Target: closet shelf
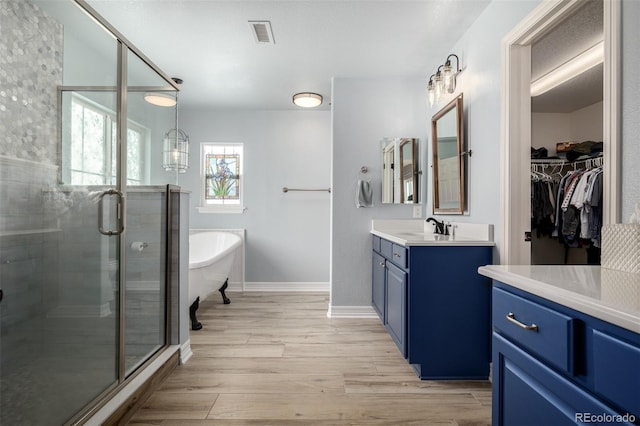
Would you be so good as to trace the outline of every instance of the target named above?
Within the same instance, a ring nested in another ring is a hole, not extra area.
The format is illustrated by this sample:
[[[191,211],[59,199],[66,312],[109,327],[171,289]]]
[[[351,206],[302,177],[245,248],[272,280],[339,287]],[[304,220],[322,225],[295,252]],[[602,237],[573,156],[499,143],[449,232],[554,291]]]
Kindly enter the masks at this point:
[[[565,165],[569,165],[578,164],[584,162],[596,160],[600,160],[604,157],[601,155],[597,156],[585,156],[571,161],[566,159],[558,158],[551,158],[531,159],[531,164],[536,164]]]

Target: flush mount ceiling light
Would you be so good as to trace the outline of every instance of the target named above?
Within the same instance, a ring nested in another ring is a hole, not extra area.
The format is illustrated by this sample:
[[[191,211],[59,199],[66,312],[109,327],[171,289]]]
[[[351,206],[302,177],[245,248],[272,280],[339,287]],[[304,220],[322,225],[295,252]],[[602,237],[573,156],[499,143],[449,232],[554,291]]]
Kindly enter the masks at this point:
[[[158,92],[149,92],[144,95],[145,101],[156,106],[169,107],[175,106],[177,102],[175,97],[169,94]]]
[[[311,108],[316,107],[322,104],[323,98],[320,94],[309,92],[301,92],[303,93],[298,93],[293,96],[293,103],[298,106],[305,108]]]
[[[531,97],[538,96],[562,84],[588,70],[598,65],[604,61],[604,43],[600,42],[590,48],[531,83]]]
[[[147,92],[144,96],[145,101],[149,103],[157,106],[168,107],[172,107],[176,105],[177,99],[176,92],[165,93],[163,92]],[[173,81],[178,85],[182,84],[183,80],[179,78],[172,78]]]

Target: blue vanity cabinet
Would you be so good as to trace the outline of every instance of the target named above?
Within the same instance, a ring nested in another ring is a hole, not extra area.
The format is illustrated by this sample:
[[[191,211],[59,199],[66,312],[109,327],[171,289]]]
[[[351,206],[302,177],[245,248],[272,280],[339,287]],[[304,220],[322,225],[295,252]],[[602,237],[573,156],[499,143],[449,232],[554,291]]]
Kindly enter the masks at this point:
[[[407,271],[398,266],[406,266],[406,248],[374,236],[373,241],[372,264],[372,305],[402,354],[406,358],[406,324],[407,320],[406,305]]]
[[[640,335],[561,305],[495,281],[493,291],[492,321],[493,325],[493,356],[492,425],[574,425],[587,423],[600,424],[632,424],[640,421]]]
[[[421,379],[488,379],[489,373],[491,330],[490,325],[490,302],[491,280],[478,274],[478,267],[492,263],[492,246],[469,246],[437,245],[404,247],[374,235],[372,262],[373,271],[372,292],[372,304],[399,349]]]
[[[386,277],[386,261],[384,257],[373,250],[372,257],[372,305],[383,323],[383,325],[386,321],[385,311]]]
[[[389,333],[404,357],[407,358],[407,317],[406,313],[407,279],[407,273],[391,263],[387,263],[387,282],[385,302],[386,318],[385,325]]]
[[[477,273],[478,267],[492,264],[493,246],[474,246],[428,245],[428,246],[409,246],[409,268],[407,296],[407,359],[421,379],[473,379],[486,380],[489,376],[491,332],[490,312],[491,280]]]

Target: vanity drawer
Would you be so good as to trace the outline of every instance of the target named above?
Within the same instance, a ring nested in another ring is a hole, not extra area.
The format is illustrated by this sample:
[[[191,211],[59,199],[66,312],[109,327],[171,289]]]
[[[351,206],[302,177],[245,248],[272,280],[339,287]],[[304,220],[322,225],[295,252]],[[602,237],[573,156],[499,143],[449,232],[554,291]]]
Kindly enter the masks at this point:
[[[640,348],[594,329],[593,337],[594,371],[595,378],[594,387],[595,392],[614,402],[627,412],[640,418],[640,367]]]
[[[393,244],[392,247],[392,256],[390,259],[393,263],[406,270],[407,266],[407,248],[401,245]]]
[[[372,239],[372,249],[377,252],[380,253],[381,251],[381,238],[377,236],[374,235]]]
[[[493,287],[493,310],[492,319],[494,330],[508,338],[518,345],[533,352],[554,365],[568,372],[573,374],[574,354],[574,320],[570,317],[506,291]]]
[[[380,252],[385,258],[390,259],[392,258],[393,254],[393,243],[390,241],[381,238],[380,243]]]

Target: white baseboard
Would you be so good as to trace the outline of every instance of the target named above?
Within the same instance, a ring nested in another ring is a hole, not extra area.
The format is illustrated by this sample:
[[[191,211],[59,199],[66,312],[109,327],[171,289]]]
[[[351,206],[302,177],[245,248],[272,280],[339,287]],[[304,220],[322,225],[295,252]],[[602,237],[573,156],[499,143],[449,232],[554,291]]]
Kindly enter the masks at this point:
[[[332,318],[378,318],[376,311],[370,306],[335,306],[329,305],[329,309],[327,313],[327,317]]]
[[[187,339],[180,347],[180,363],[181,365],[186,364],[191,357],[192,357],[193,353],[190,346],[190,339]]]
[[[263,291],[267,292],[269,291],[276,292],[329,292],[330,288],[329,282],[245,282],[244,291]],[[233,282],[229,288],[231,290],[233,286]]]

